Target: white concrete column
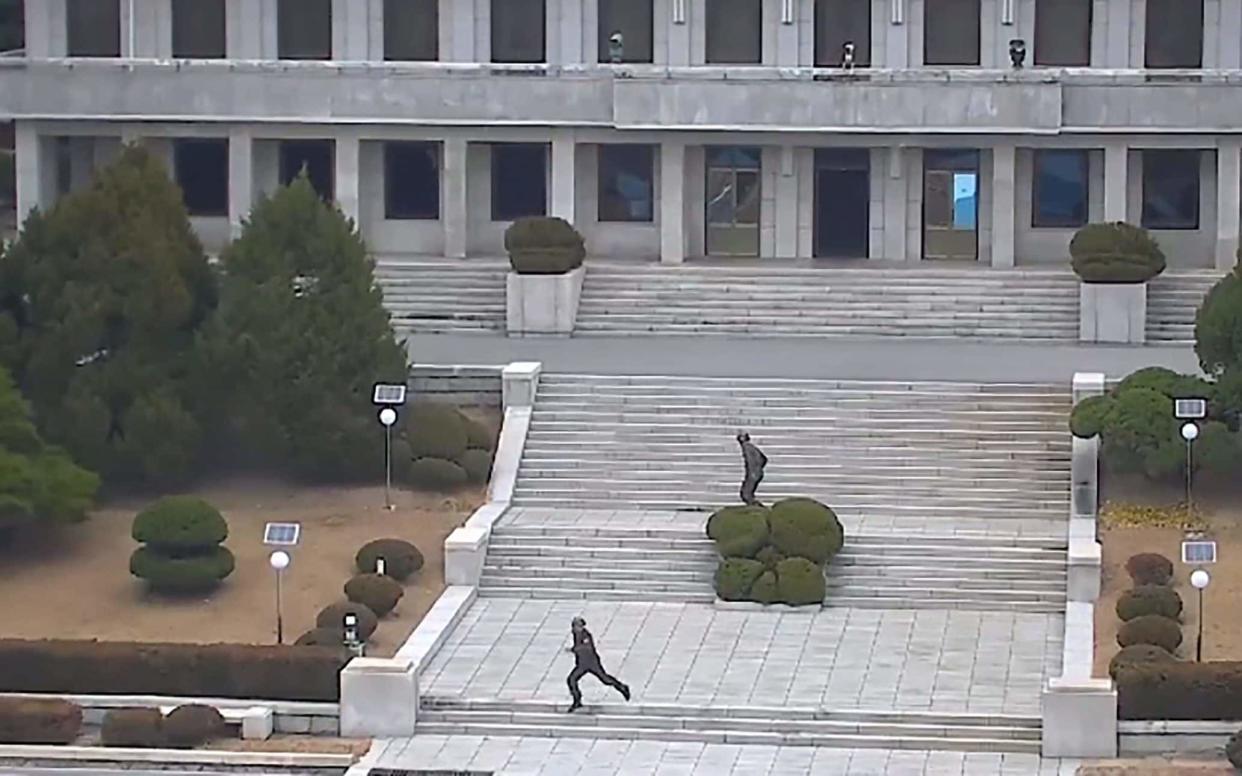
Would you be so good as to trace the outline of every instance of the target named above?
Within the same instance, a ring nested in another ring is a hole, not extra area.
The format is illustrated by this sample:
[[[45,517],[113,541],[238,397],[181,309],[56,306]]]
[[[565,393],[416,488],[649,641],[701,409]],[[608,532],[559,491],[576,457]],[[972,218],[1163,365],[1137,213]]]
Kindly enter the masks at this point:
[[[134,56],[141,58],[170,58],[172,54],[172,0],[133,0],[136,14]],[[129,0],[122,0],[122,11],[126,13]]]
[[[351,219],[361,228],[359,159],[360,155],[360,138],[353,134],[341,134],[335,138],[335,177],[334,182],[335,198],[342,212]]]
[[[1217,233],[1215,251],[1215,266],[1222,271],[1231,270],[1237,262],[1237,253],[1239,245],[1239,233],[1242,228],[1242,198],[1239,187],[1242,183],[1242,142],[1232,138],[1221,142],[1217,149]]]
[[[129,58],[141,55],[138,30],[141,7],[140,0],[118,0],[120,15],[120,57]]]
[[[263,23],[264,19],[263,0],[228,0],[226,11],[226,52],[229,59],[256,60],[263,57]]]
[[[653,11],[655,25],[664,25],[667,32],[667,63],[671,66],[688,66],[692,61],[691,57],[692,25],[702,23],[695,17],[696,3],[692,0],[657,0]]]
[[[997,268],[1012,268],[1015,264],[1015,228],[1016,214],[1015,197],[1016,151],[1014,145],[997,145],[992,150],[992,241],[991,264]]]
[[[243,221],[248,218],[253,207],[255,183],[254,168],[254,141],[248,129],[234,128],[229,132],[229,168],[228,172],[229,192],[229,219],[232,238],[237,239],[241,234]]]
[[[660,146],[660,215],[661,261],[668,264],[679,264],[684,261],[686,252],[685,183],[685,169],[686,147],[683,141],[668,141]]]
[[[795,163],[795,149],[790,144],[776,148],[778,161],[775,178],[775,255],[779,258],[796,258],[798,254],[798,207],[799,203],[797,167]]]
[[[41,140],[34,125],[29,122],[17,122],[15,129],[15,175],[17,202],[17,222],[20,227],[35,207],[43,208],[44,204],[42,183],[44,179],[42,147]]]
[[[332,0],[332,38],[333,44],[332,59],[346,61],[367,61],[369,54],[369,4],[363,0]]]
[[[443,143],[442,158],[442,195],[441,216],[444,233],[445,255],[450,258],[467,258],[468,218],[468,195],[467,176],[468,142],[465,138],[449,136]]]
[[[1109,222],[1128,221],[1128,147],[1122,142],[1108,144],[1105,148],[1104,183],[1104,221]]]
[[[910,183],[906,175],[906,150],[899,146],[893,146],[872,157],[882,159],[884,184],[883,201],[883,253],[872,257],[898,261],[905,261],[910,258],[908,246]]]
[[[548,13],[549,24],[554,25],[559,46],[555,63],[568,65],[581,64],[584,60],[584,36],[585,38],[583,0],[548,0],[548,6],[559,6],[559,14]],[[549,56],[553,53],[549,45]],[[554,9],[549,7],[549,12]],[[549,36],[549,42],[553,37]]]
[[[561,218],[572,224],[576,224],[575,158],[576,144],[573,134],[569,132],[556,132],[553,136],[551,148],[551,180],[550,215]]]

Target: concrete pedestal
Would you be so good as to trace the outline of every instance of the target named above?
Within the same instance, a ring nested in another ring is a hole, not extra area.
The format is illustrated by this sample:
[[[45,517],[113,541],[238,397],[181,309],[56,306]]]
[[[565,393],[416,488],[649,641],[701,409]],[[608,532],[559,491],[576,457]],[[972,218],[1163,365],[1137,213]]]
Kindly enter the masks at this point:
[[[508,334],[513,335],[569,335],[573,331],[586,267],[580,267],[570,272],[560,275],[526,275],[510,272],[507,278],[506,301]]]
[[[454,530],[445,541],[444,576],[447,585],[478,586],[483,568],[489,531],[483,527],[463,526]]]
[[[1118,729],[1117,712],[1117,693],[1110,679],[1064,679],[1051,679],[1043,695],[1043,723],[1042,734],[1043,756],[1053,758],[1115,758],[1117,754]]]
[[[1145,283],[1120,284],[1080,283],[1080,341],[1095,343],[1145,344],[1146,326],[1147,288]]]
[[[359,657],[350,661],[340,675],[340,731],[342,737],[407,737],[414,735],[417,710],[419,701],[417,665],[409,659]]]

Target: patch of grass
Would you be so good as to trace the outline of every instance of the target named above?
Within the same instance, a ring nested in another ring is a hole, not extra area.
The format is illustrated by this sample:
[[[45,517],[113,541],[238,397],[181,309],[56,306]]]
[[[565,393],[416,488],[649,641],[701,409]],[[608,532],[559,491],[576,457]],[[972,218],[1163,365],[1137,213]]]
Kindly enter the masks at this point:
[[[1188,512],[1186,504],[1160,505],[1148,505],[1108,501],[1101,507],[1100,520],[1105,527],[1114,528],[1175,528],[1191,531],[1199,531],[1207,528],[1203,514],[1197,509]]]

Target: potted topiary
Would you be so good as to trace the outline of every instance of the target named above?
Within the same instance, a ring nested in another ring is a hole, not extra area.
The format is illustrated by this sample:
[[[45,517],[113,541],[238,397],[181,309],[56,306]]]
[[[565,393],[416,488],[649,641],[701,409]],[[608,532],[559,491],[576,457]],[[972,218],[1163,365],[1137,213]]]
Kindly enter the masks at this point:
[[[507,322],[510,335],[553,334],[568,335],[572,332],[580,297],[584,274],[585,245],[582,236],[564,219],[553,217],[533,217],[516,220],[506,231],[504,241],[512,268],[507,281]]]
[[[1165,270],[1166,259],[1157,242],[1142,228],[1122,222],[1087,224],[1075,234],[1070,244],[1071,266],[1080,279],[1080,341],[1140,344],[1145,343],[1146,305],[1146,283]]]

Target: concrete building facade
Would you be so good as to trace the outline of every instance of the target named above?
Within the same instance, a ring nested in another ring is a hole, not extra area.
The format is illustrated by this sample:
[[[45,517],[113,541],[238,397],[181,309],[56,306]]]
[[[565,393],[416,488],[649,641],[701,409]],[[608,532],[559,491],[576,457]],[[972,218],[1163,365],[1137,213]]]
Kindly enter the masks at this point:
[[[1151,228],[1175,267],[1233,267],[1242,214],[1242,0],[41,0],[27,4],[25,54],[0,58],[0,117],[16,120],[18,218],[82,184],[125,141],[144,140],[166,156],[207,246],[217,248],[235,233],[257,198],[304,169],[325,197],[335,199],[380,254],[462,257],[499,254],[503,230],[514,217],[543,213],[566,217],[586,235],[592,255],[681,261],[698,256],[976,262],[997,267],[1065,263],[1073,230],[1091,220],[1126,220]]]

